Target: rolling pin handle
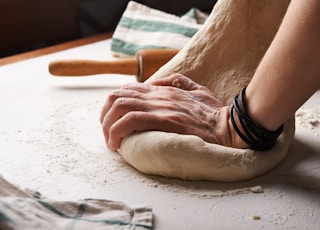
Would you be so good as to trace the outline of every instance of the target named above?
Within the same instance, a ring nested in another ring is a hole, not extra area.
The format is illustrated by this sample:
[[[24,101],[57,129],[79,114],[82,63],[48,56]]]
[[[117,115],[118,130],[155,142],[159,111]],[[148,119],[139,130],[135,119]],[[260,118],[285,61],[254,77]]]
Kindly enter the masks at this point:
[[[123,74],[136,75],[138,71],[138,66],[137,62],[135,58],[127,58],[120,60],[101,61],[89,60],[66,60],[54,61],[49,64],[49,71],[52,75],[59,76],[86,76],[100,74],[110,74],[108,73]]]

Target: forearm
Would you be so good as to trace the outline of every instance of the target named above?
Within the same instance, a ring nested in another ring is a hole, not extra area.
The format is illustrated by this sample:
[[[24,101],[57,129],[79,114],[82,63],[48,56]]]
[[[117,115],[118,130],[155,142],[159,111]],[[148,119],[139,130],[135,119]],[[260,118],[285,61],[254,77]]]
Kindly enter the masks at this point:
[[[269,130],[275,130],[295,113],[294,112],[320,87],[320,1],[316,0],[300,1],[302,0],[293,0],[290,6],[282,24],[275,38],[258,68],[252,80],[249,84],[246,91],[246,98],[248,114],[256,123]]]

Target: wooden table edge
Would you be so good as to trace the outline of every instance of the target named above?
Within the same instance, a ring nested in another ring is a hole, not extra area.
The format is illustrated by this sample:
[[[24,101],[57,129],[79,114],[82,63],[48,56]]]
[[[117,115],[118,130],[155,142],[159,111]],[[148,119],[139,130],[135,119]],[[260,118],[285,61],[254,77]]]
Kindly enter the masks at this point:
[[[0,59],[0,66],[1,66],[29,59],[56,52],[88,44],[100,41],[111,38],[112,37],[112,33],[103,33],[105,34],[101,34],[75,40],[55,45],[35,50],[11,56],[10,56]]]

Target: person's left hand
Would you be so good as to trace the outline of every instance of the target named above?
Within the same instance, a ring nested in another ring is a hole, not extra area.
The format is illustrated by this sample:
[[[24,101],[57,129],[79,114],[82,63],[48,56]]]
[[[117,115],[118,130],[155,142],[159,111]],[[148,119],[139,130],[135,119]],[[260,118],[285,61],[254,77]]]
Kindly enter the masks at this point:
[[[229,112],[228,106],[224,106],[220,101],[216,99],[208,89],[194,82],[190,79],[180,74],[175,74],[165,78],[151,81],[148,83],[135,83],[126,85],[115,91],[110,94],[102,110],[100,120],[102,124],[106,143],[110,149],[115,150],[119,148],[121,143],[122,138],[126,137],[134,132],[155,130],[160,131],[173,132],[181,134],[191,134],[199,136],[208,142],[232,146],[232,137],[230,133]]]

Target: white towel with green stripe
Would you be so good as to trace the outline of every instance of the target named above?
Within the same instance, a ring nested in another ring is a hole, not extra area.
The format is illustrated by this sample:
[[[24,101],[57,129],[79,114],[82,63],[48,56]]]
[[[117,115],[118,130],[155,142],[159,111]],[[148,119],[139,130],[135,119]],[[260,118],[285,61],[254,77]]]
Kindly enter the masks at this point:
[[[120,230],[124,229],[147,230],[153,229],[153,216],[151,208],[147,206],[139,206],[131,208],[124,203],[115,201],[96,199],[86,199],[75,202],[73,201],[55,201],[42,196],[40,193],[32,191],[20,189],[7,181],[0,175],[0,230],[25,229],[35,230],[52,229],[85,230],[90,229],[115,229]]]
[[[165,49],[163,48],[181,49],[191,38],[198,30],[207,18],[207,15],[199,10],[194,8],[190,9],[186,14],[181,17],[148,7],[133,1],[130,1],[127,6],[116,28],[112,38],[111,49],[112,54],[117,57],[130,57],[134,56],[138,50],[145,49]]]

